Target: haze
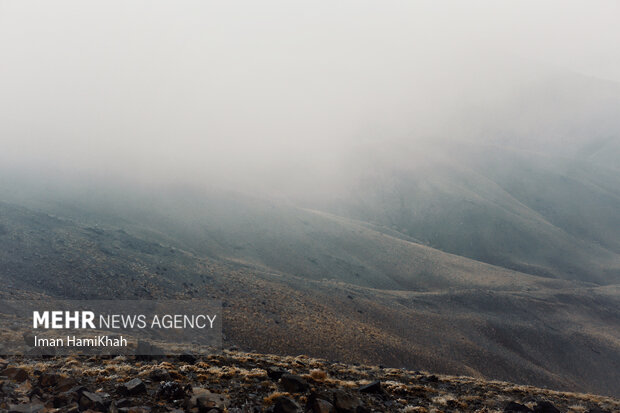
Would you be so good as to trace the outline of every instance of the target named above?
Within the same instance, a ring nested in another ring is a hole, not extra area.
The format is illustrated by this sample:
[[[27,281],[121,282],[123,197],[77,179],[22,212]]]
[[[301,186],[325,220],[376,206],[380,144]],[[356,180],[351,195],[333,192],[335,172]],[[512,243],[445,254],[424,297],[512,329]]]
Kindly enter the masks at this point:
[[[175,182],[284,188],[316,181],[325,185],[346,174],[350,155],[369,145],[414,145],[418,153],[424,153],[427,142],[442,138],[483,140],[480,124],[495,118],[486,109],[520,94],[526,84],[572,73],[620,81],[619,25],[615,24],[620,8],[617,2],[335,2],[161,2],[157,1],[51,2],[1,1],[0,6],[0,141],[0,161],[7,168],[112,179],[129,178],[145,183]]]

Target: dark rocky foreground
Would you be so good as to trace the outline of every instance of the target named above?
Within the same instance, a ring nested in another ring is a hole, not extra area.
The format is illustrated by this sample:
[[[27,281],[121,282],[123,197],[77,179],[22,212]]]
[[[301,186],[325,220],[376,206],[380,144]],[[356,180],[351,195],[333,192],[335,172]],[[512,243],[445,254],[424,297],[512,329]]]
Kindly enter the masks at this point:
[[[72,357],[37,359],[9,358],[0,360],[0,411],[21,413],[86,411],[117,413],[170,412],[212,413],[225,412],[309,412],[316,413],[339,412],[347,413],[378,412],[573,412],[620,412],[620,400],[596,395],[561,392],[494,381],[486,381],[468,377],[439,376],[417,371],[329,362],[304,356],[288,357],[231,351],[196,358],[190,355],[152,359],[85,357]]]

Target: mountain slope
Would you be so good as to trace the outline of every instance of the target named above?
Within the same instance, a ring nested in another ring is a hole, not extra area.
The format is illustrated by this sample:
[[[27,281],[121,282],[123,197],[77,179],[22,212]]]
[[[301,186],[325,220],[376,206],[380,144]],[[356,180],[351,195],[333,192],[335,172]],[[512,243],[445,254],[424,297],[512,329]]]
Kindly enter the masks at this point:
[[[37,294],[75,298],[111,298],[214,297],[225,301],[224,328],[226,342],[248,349],[285,354],[302,353],[351,362],[382,363],[397,367],[422,368],[437,372],[495,378],[562,389],[617,394],[620,366],[620,317],[617,312],[620,301],[620,291],[614,287],[599,288],[516,273],[442,253],[382,234],[365,234],[369,229],[352,222],[309,212],[302,214],[315,229],[329,227],[336,234],[344,233],[343,239],[325,243],[327,251],[334,245],[349,246],[345,229],[355,234],[361,232],[366,244],[374,242],[379,256],[384,258],[386,245],[396,249],[394,257],[402,257],[421,249],[424,253],[406,265],[427,267],[430,275],[411,269],[407,278],[390,281],[415,283],[425,291],[380,289],[349,283],[347,279],[315,279],[311,275],[289,273],[235,258],[201,256],[169,242],[171,234],[146,236],[151,228],[127,230],[106,225],[96,227],[2,203],[0,224],[2,228],[0,270],[3,297],[28,297]],[[373,258],[371,247],[354,244],[349,253]],[[434,277],[442,279],[443,289],[435,285]]]
[[[34,362],[20,359],[0,360],[0,371],[8,376],[3,387],[4,398],[0,402],[0,408],[14,411],[42,409],[44,403],[58,407],[61,412],[90,407],[99,410],[113,410],[122,408],[146,410],[171,409],[190,411],[197,405],[211,405],[208,411],[238,413],[251,411],[276,413],[281,411],[318,413],[328,411],[343,413],[355,409],[359,412],[406,412],[453,411],[476,412],[495,411],[514,412],[551,411],[597,413],[616,412],[620,407],[620,400],[591,394],[567,393],[497,381],[487,381],[473,378],[429,374],[425,372],[368,365],[336,363],[301,355],[292,357],[234,351],[226,351],[193,360],[166,358],[135,363],[133,359],[57,358]],[[129,398],[124,390],[129,380],[137,381],[139,387]]]
[[[586,179],[597,180],[583,168],[573,173],[561,172],[572,165],[567,163],[549,167],[549,161],[513,152],[484,150],[475,154],[488,159],[436,161],[429,164],[415,164],[400,168],[392,166],[378,167],[367,173],[362,185],[352,189],[349,201],[333,205],[333,209],[344,215],[390,227],[406,236],[412,236],[438,249],[523,272],[557,278],[575,279],[600,283],[617,283],[620,279],[620,255],[617,248],[620,237],[614,229],[620,226],[620,198],[613,192],[603,189],[604,185],[620,189],[619,178],[599,184],[591,183]]]

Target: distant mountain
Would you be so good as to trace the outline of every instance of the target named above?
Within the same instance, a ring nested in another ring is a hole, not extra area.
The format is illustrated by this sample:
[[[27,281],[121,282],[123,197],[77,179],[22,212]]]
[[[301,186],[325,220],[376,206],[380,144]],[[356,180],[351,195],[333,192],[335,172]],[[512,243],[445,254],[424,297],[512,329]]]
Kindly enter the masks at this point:
[[[496,146],[471,146],[461,148],[448,158],[407,165],[382,165],[370,168],[360,184],[350,189],[351,195],[332,207],[338,213],[391,228],[407,237],[413,237],[428,245],[444,251],[519,271],[548,277],[588,281],[603,284],[618,283],[620,279],[620,211],[620,173],[582,161],[570,160]]]
[[[325,208],[337,214],[387,227],[441,250],[523,272],[550,277],[596,282],[601,284],[618,283],[620,279],[620,119],[620,86],[614,83],[574,75],[525,85],[515,97],[480,107],[462,122],[462,130],[452,130],[460,136],[443,136],[411,143],[375,144],[359,149],[349,160],[350,169],[356,169],[342,189],[343,195],[333,196],[332,201],[323,203]]]

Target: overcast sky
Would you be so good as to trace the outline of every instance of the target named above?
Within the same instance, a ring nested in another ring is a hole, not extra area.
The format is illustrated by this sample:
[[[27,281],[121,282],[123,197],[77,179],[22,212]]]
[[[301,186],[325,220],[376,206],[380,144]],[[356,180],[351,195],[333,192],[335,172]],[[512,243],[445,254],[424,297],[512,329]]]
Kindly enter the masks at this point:
[[[432,131],[452,111],[518,88],[523,82],[546,73],[573,72],[620,82],[620,1],[427,1],[305,1],[220,1],[0,1],[0,162],[22,166],[47,164],[72,170],[121,171],[138,176],[205,176],[246,165],[253,171],[275,164],[328,163],[359,142]]]

